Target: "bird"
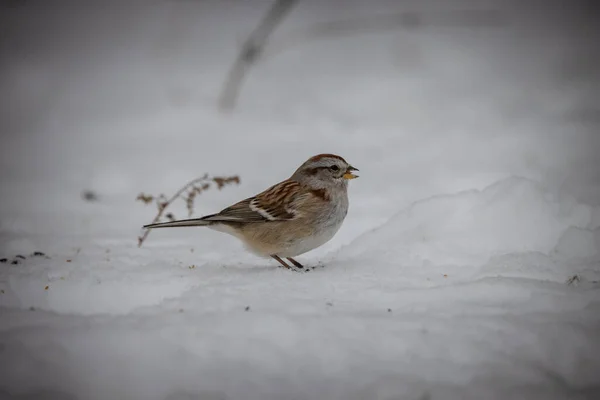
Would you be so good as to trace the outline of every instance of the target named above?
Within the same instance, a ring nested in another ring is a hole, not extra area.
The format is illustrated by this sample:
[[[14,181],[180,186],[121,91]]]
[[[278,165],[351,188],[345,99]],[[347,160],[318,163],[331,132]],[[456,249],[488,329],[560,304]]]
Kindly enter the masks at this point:
[[[300,165],[290,177],[272,186],[258,194],[238,202],[217,213],[198,218],[171,221],[146,225],[142,228],[149,229],[176,227],[195,227],[202,226],[232,235],[241,241],[248,251],[260,257],[273,258],[284,267],[291,270],[304,270],[304,266],[293,258],[322,246],[335,236],[345,219],[349,209],[348,190],[348,181],[359,177],[354,172],[359,170],[338,155],[325,153],[313,156]],[[293,267],[283,260],[290,261]]]

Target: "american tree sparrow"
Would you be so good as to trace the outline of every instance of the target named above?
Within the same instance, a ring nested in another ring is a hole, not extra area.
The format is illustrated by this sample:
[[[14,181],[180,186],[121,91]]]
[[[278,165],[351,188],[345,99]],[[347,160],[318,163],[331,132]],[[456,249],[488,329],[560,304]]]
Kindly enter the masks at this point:
[[[330,240],[340,228],[347,214],[349,204],[347,192],[348,180],[358,178],[353,173],[356,169],[339,156],[331,154],[321,154],[310,158],[299,167],[290,178],[275,185],[255,196],[241,201],[217,213],[200,218],[174,221],[147,225],[143,228],[183,227],[206,226],[212,229],[230,234],[240,239],[249,250],[259,256],[273,258],[286,268],[292,269],[282,258],[287,258],[296,268],[305,269],[302,265],[292,258],[321,246]]]

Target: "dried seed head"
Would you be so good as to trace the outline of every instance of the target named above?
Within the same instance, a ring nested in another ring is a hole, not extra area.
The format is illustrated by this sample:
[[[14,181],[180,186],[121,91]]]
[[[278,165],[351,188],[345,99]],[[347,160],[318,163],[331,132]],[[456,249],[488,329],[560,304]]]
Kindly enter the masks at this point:
[[[144,204],[148,204],[152,202],[154,199],[155,198],[151,195],[149,195],[142,193],[140,193],[135,200],[143,202]]]

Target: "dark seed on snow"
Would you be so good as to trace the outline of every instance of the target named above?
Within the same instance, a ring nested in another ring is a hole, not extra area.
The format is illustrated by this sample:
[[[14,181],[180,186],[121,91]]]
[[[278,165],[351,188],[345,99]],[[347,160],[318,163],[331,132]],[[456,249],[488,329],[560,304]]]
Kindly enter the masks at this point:
[[[18,265],[19,263],[19,261],[18,260],[14,260],[10,263],[13,265]]]
[[[98,196],[94,191],[90,190],[84,190],[81,195],[84,200],[91,202],[96,201],[98,200]]]
[[[6,263],[8,260],[6,258],[2,258],[1,260],[0,258],[0,263]]]
[[[38,257],[42,257],[46,256],[45,253],[38,251],[36,251],[32,253],[32,256]]]
[[[393,309],[389,308],[388,307],[387,312],[392,312],[392,310]]]
[[[249,311],[250,310],[250,306],[246,306],[245,309],[245,311]]]
[[[22,259],[26,259],[26,257],[22,255],[17,255],[14,257]]]

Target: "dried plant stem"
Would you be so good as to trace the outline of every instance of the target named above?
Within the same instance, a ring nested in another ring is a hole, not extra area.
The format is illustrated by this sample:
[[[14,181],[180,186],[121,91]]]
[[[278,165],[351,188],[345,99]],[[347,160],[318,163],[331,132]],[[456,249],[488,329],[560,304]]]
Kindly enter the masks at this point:
[[[159,206],[157,214],[154,218],[151,223],[157,223],[163,215],[168,206],[185,192],[191,188],[198,183],[208,181],[209,179],[207,173],[203,176],[195,179],[187,183],[170,198],[168,199]],[[142,236],[138,237],[138,247],[141,247],[143,243],[150,233],[151,229],[146,229]]]
[[[196,178],[190,181],[182,187],[172,196],[168,198],[163,194],[156,196],[140,193],[136,199],[146,204],[155,203],[157,207],[157,213],[151,224],[159,222],[166,210],[173,202],[179,198],[185,201],[188,212],[188,218],[191,218],[194,210],[194,202],[198,195],[209,189],[214,185],[219,190],[232,183],[239,184],[240,180],[239,176],[217,176],[209,177],[207,173],[204,176]],[[149,235],[150,230],[145,230],[141,236],[138,236],[138,247],[141,247],[143,243]],[[176,219],[172,213],[168,213],[164,216],[171,221]],[[185,192],[188,196],[183,196]]]
[[[298,0],[276,0],[253,32],[248,37],[229,72],[222,92],[219,101],[219,106],[222,111],[228,111],[234,108],[240,90],[243,79],[249,67],[259,59],[270,35],[277,26],[289,12]]]

